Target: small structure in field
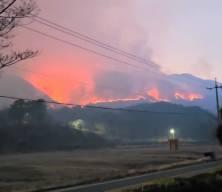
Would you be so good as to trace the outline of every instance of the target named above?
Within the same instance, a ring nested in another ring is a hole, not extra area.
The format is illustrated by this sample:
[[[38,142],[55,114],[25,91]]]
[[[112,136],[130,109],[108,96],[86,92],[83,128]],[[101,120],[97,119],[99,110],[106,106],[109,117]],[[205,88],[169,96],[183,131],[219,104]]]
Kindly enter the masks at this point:
[[[171,128],[169,131],[169,139],[168,140],[170,151],[177,151],[178,149],[178,145],[179,143],[177,138],[176,137],[176,132],[174,128]]]

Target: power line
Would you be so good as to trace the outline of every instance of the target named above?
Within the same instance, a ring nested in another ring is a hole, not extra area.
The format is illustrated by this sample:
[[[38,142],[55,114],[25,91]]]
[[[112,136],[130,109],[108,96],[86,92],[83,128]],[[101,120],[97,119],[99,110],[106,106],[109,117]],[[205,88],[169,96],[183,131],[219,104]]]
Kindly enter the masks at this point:
[[[149,64],[149,67],[151,67],[155,68],[156,66],[155,64],[151,64],[144,58],[138,57],[138,56],[131,53],[127,52],[123,50],[110,45],[97,40],[86,35],[82,34],[79,32],[75,31],[63,26],[56,23],[48,20],[44,18],[37,16],[33,16],[33,18],[32,19],[37,22],[51,28],[64,33],[68,35],[70,35],[74,37],[87,42],[91,44],[95,45],[99,47],[110,51],[133,60],[144,64]],[[7,18],[23,18],[25,17],[9,16],[0,16],[0,17]],[[30,18],[30,17],[31,16],[27,17]],[[39,19],[36,19],[37,18]]]
[[[92,53],[106,58],[120,63],[128,65],[137,69],[138,71],[138,68],[142,68],[150,71],[152,69],[145,67],[138,67],[138,66],[123,60],[119,59],[113,57],[99,52],[92,49],[87,48],[77,44],[65,40],[41,31],[25,26],[20,26],[26,29],[39,34],[55,40],[65,43],[78,48]],[[0,17],[9,18],[21,18],[19,17],[1,16]],[[153,73],[157,72],[154,70],[152,70]],[[104,44],[104,46],[109,46],[109,45]],[[110,46],[113,49],[118,49]],[[96,40],[91,38],[92,40],[96,41]],[[119,49],[121,52],[122,50]],[[101,42],[100,42],[101,44],[103,43]],[[45,18],[40,18],[43,19]],[[78,33],[77,31],[76,33]],[[88,36],[84,36],[86,37]],[[127,53],[126,51],[125,53]],[[139,58],[138,56],[137,58]],[[91,37],[88,37],[89,38]],[[154,64],[153,65],[154,67]]]
[[[55,76],[48,75],[40,72],[37,72],[32,70],[21,68],[16,67],[16,69],[30,73],[31,73],[43,76],[43,77],[50,78]],[[105,109],[103,108],[113,110],[130,111],[127,109],[127,110],[123,108],[116,108],[102,107],[98,107],[101,109]],[[152,112],[157,113],[155,112],[157,111],[138,110],[140,111],[136,110],[130,110],[131,113],[131,111],[134,112],[132,111],[141,112],[147,112],[154,113]],[[60,103],[57,102],[53,104],[57,104],[70,105],[81,106],[83,105],[77,104],[72,104]],[[77,82],[87,85],[89,85],[89,83],[85,81],[74,81],[72,82]],[[169,112],[156,112],[158,113],[167,113]],[[112,88],[114,87],[108,86],[110,87],[106,86],[108,88]],[[97,106],[93,106],[93,108],[98,108]],[[182,112],[179,114],[186,114],[188,113],[184,113]],[[91,106],[85,106],[89,108],[90,107],[91,109]],[[141,100],[143,100],[142,97],[144,96],[141,96]],[[12,71],[8,71],[6,72],[10,72]],[[178,114],[177,111],[176,113]],[[208,89],[210,89],[209,87]],[[120,98],[119,100],[121,100]],[[145,101],[145,98],[144,99]],[[105,101],[104,102],[105,104]],[[174,112],[173,113],[174,115]]]
[[[138,57],[132,54],[126,52],[122,50],[103,43],[87,36],[83,35],[80,33],[76,32],[57,24],[43,18],[39,17],[38,18],[52,24],[56,26],[64,29],[68,31],[61,30],[55,27],[44,22],[34,19],[36,21],[49,27],[70,35],[74,35],[72,33],[75,33],[81,37],[79,37],[75,36],[75,37],[92,43],[94,40],[94,44],[98,46],[115,52],[120,54],[122,51],[121,55],[123,55],[129,57],[138,59],[141,61],[146,61],[145,59],[141,58]],[[22,27],[37,33],[62,42],[76,47],[95,54],[105,57],[109,59],[129,65],[135,67],[139,67],[131,64],[125,61],[121,60],[115,58],[104,54],[93,50],[88,48],[83,47],[77,44],[61,39],[57,37],[28,27],[22,26]],[[112,110],[122,110],[131,112],[142,112],[159,113],[176,114],[180,114],[182,113],[168,112],[146,111],[147,110],[134,110],[118,108],[101,107],[95,106],[88,106],[90,105],[84,107],[91,108],[107,109]],[[52,101],[44,101],[47,103],[58,104],[63,105],[82,106],[78,104],[71,104],[63,103]],[[28,99],[12,97],[2,96],[0,96],[1,98],[16,99],[22,99],[27,100],[38,101],[36,100]],[[71,33],[66,33],[68,32],[66,31],[73,32]]]
[[[121,108],[115,108],[100,106],[90,105],[86,105],[84,106],[79,104],[69,103],[60,102],[44,100],[42,99],[31,99],[27,98],[17,97],[8,96],[0,95],[0,98],[14,100],[22,100],[29,101],[42,102],[50,104],[53,104],[67,106],[78,107],[82,108],[97,109],[105,110],[116,111],[130,112],[141,113],[148,113],[157,114],[174,115],[191,115],[191,116],[193,115],[189,113],[179,112],[168,112],[160,111],[142,110],[131,109]]]
[[[215,85],[216,86],[212,87],[206,89],[211,90],[215,89],[216,101],[217,112],[218,118],[219,123],[221,120],[220,104],[219,102],[218,89],[221,89],[222,87],[220,84],[219,86],[216,78],[215,79]]]
[[[72,36],[79,39],[87,42],[91,44],[95,45],[99,47],[113,52],[129,58],[141,63],[146,64],[148,64],[148,61],[145,59],[137,56],[131,53],[129,53],[123,50],[112,46],[102,42],[90,37],[83,34],[79,32],[75,31],[63,26],[56,23],[48,20],[44,18],[38,16],[37,15],[35,19],[34,17],[33,20],[39,23],[56,30]],[[36,19],[37,17],[39,19]]]
[[[114,61],[120,63],[133,67],[137,69],[139,68],[143,68],[143,69],[151,71],[150,70],[150,69],[146,67],[142,67],[137,65],[133,65],[133,64],[126,61],[121,60],[113,57],[96,51],[92,49],[87,48],[77,44],[71,42],[49,34],[32,28],[25,26],[21,26],[21,27],[33,32],[37,33],[41,35],[55,40],[58,41],[62,42],[69,45],[80,49],[86,51],[103,57]]]

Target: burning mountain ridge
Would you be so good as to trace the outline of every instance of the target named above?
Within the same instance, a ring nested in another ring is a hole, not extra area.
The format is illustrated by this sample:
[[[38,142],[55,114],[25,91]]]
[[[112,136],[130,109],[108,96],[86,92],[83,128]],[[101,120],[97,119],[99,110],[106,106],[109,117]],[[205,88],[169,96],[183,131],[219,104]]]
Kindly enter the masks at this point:
[[[125,82],[124,86],[117,84],[112,81],[107,84],[107,81],[95,81],[94,77],[89,73],[85,73],[85,82],[87,78],[89,83],[85,83],[80,79],[79,80],[71,79],[67,75],[67,79],[57,77],[53,78],[30,73],[24,73],[23,77],[25,81],[19,78],[20,77],[14,78],[5,73],[1,77],[0,90],[4,95],[25,97],[32,98],[41,98],[51,99],[62,102],[70,102],[83,105],[91,104],[95,105],[121,107],[127,106],[138,103],[151,102],[165,101],[187,105],[196,105],[202,107],[211,111],[215,111],[215,94],[203,88],[207,85],[211,85],[215,82],[208,80],[203,80],[187,74],[166,76],[164,82],[157,79],[154,87],[153,85],[154,81],[151,81],[150,84],[139,84],[141,89],[134,89],[134,87],[138,88],[138,82],[129,92],[130,86]],[[32,91],[24,91],[26,87]],[[82,76],[75,75],[78,78],[82,78]],[[105,83],[106,86],[101,86],[101,84]],[[2,105],[5,100],[1,100]],[[3,83],[7,81],[7,85]],[[123,89],[127,87],[126,91]],[[189,86],[190,90],[187,90]],[[98,79],[99,74],[97,74]],[[18,87],[22,88],[17,89]]]
[[[186,93],[176,92],[175,94],[175,98],[179,100],[187,100],[192,101],[200,99],[203,99],[203,96],[201,94],[195,93]]]
[[[62,61],[67,64],[61,65],[59,63],[52,62],[48,62],[53,64],[42,65],[38,65],[34,71],[35,72],[23,71],[20,75],[35,88],[54,100],[60,102],[73,103],[82,105],[107,103],[124,102],[148,102],[167,101],[171,102],[184,101],[192,102],[204,99],[204,94],[191,84],[184,82],[179,83],[169,76],[165,75],[158,71],[156,71],[154,75],[150,73],[148,76],[143,72],[124,72],[120,70],[112,70],[94,64],[90,65],[85,65],[93,62],[85,61],[81,58],[78,62],[73,65],[68,62]]]
[[[85,105],[115,106],[116,107],[128,106],[132,104],[144,102],[157,102],[162,101],[182,104],[187,105],[195,105],[200,106],[211,111],[215,111],[215,95],[211,92],[205,89],[206,86],[212,86],[214,82],[209,80],[204,80],[196,77],[189,74],[167,75],[158,70],[153,72],[145,71],[134,71],[130,67],[128,71],[120,66],[116,70],[113,66],[97,64],[96,62],[84,60],[85,58],[75,58],[75,63],[70,63],[71,58],[66,61],[54,61],[49,60],[44,66],[44,63],[32,66],[29,70],[26,66],[26,70],[16,70],[16,75],[18,75],[24,80],[37,90],[55,101]],[[16,80],[11,88],[6,86],[2,92],[7,94],[6,88],[9,90],[14,90],[7,95],[17,96],[21,86],[17,86]],[[36,98],[35,95],[24,92],[24,97],[32,98]]]
[[[82,73],[81,75],[74,77],[77,79],[70,79],[72,80],[60,78],[59,81],[56,79],[50,79],[46,81],[43,79],[35,78],[35,76],[29,76],[26,80],[31,84],[37,89],[41,91],[47,95],[52,99],[59,102],[68,102],[77,103],[83,105],[91,104],[108,103],[122,102],[145,101],[150,101],[154,102],[161,101],[172,101],[181,100],[192,101],[199,100],[204,98],[204,96],[197,92],[193,92],[173,90],[170,94],[166,95],[163,90],[160,90],[160,88],[152,86],[151,88],[146,88],[148,89],[136,95],[135,94],[123,96],[119,96],[113,95],[112,90],[106,87],[104,89],[106,93],[105,95],[96,92],[96,83],[86,74]],[[83,77],[86,79],[88,78],[88,82],[87,84],[79,80],[79,77]]]

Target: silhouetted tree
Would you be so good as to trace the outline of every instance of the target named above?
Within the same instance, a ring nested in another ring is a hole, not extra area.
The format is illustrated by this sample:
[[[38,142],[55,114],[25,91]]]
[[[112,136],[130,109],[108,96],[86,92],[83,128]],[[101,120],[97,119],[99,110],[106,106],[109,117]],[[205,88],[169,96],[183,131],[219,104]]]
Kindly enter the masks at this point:
[[[40,99],[36,101],[31,101],[17,100],[12,104],[9,110],[9,117],[12,123],[16,124],[17,125],[28,125],[26,124],[33,125],[45,124],[47,123],[46,121],[48,117],[47,111],[47,107],[44,101],[45,100]]]
[[[11,106],[9,110],[9,114],[10,122],[14,123],[12,124],[21,125],[23,122],[26,110],[25,107],[26,107],[25,105],[25,101],[23,100],[16,100]]]
[[[9,53],[8,49],[11,45],[10,40],[10,38],[12,38],[11,32],[17,27],[23,25],[22,20],[25,18],[29,18],[29,19],[33,17],[33,13],[36,9],[36,7],[32,0],[1,0],[0,3],[0,69],[10,66],[22,60],[23,60],[34,57],[37,53],[36,51],[27,50],[22,52],[17,52],[15,51],[11,53]]]
[[[112,144],[101,137],[95,134],[74,129],[67,125],[62,125],[54,120],[48,113],[46,103],[42,100],[30,101],[20,100],[16,100],[8,109],[0,110],[0,153],[19,152],[49,151],[56,150],[70,150],[80,148],[95,148],[104,146],[109,146]]]
[[[30,122],[28,123],[36,125],[37,124],[48,124],[49,122],[45,121],[48,119],[47,108],[46,104],[43,99],[40,99],[36,101],[31,101],[27,103],[27,113],[29,114],[29,118]]]

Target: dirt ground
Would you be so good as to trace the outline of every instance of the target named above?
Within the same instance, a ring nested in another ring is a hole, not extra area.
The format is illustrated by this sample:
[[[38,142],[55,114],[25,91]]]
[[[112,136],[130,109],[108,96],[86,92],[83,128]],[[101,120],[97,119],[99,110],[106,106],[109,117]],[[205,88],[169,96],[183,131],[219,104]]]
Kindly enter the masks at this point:
[[[217,154],[222,154],[219,146],[197,145],[183,145],[178,152],[170,152],[165,144],[157,144],[159,145],[118,147],[113,149],[93,150],[81,150],[69,152],[54,152],[27,154],[5,155],[0,155],[0,191],[3,192],[17,191],[22,192],[33,191],[37,189],[66,185],[73,185],[85,182],[100,181],[106,179],[153,170],[169,164],[195,159],[203,157],[203,152],[213,150],[217,151]]]

